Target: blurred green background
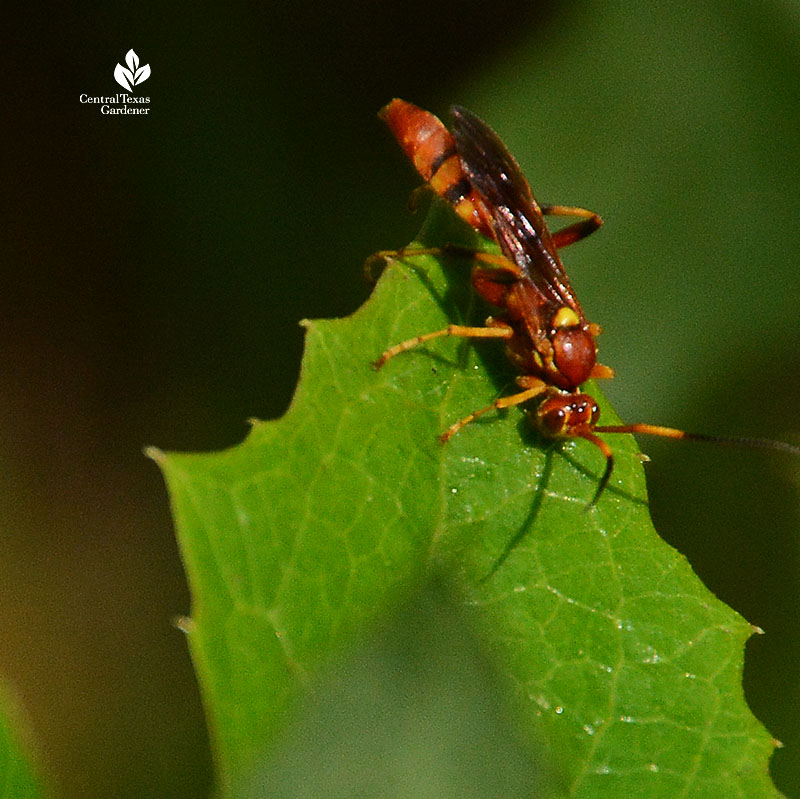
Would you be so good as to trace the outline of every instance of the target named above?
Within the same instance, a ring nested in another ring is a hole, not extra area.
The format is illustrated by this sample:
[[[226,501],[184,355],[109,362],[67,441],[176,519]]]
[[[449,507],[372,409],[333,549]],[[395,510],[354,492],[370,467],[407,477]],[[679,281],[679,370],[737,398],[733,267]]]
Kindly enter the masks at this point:
[[[618,371],[606,390],[622,417],[723,434],[764,436],[799,442],[800,264],[800,6],[795,2],[585,3],[406,3],[396,8],[356,2],[326,8],[304,2],[151,8],[119,3],[21,9],[8,32],[4,128],[3,289],[0,295],[0,462],[5,488],[0,499],[0,670],[27,708],[40,757],[63,797],[203,796],[212,779],[202,710],[185,643],[169,621],[190,607],[160,475],[140,448],[210,450],[241,441],[249,417],[278,417],[290,401],[303,347],[299,318],[346,315],[368,296],[360,266],[367,253],[409,241],[423,218],[407,213],[407,196],[418,181],[374,113],[396,95],[444,115],[453,101],[471,107],[503,136],[543,201],[584,205],[604,215],[606,228],[566,254],[567,267],[588,317],[604,325],[600,357]],[[744,686],[754,712],[786,746],[773,757],[772,773],[783,792],[800,797],[798,638],[798,462],[779,454],[645,440],[654,521],[663,536],[685,554],[709,588],[768,634],[749,643]],[[116,93],[112,70],[132,46],[153,73],[139,93],[152,97],[149,116],[105,117],[78,96]]]

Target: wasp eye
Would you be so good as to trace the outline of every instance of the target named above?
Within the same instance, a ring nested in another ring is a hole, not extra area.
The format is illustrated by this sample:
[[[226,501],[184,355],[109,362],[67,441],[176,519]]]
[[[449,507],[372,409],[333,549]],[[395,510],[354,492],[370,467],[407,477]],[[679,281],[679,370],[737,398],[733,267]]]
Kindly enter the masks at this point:
[[[563,435],[568,428],[571,409],[569,398],[561,396],[555,396],[543,402],[537,410],[536,418],[537,424],[541,431],[548,436],[553,437]]]

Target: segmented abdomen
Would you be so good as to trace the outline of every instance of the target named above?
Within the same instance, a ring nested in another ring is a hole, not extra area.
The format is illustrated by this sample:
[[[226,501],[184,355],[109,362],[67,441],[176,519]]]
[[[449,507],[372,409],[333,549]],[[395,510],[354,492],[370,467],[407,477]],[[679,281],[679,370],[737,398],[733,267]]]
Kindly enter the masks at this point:
[[[470,183],[463,170],[451,133],[435,115],[401,99],[394,99],[379,112],[379,116],[385,121],[400,145],[417,170],[434,192],[450,203],[462,219],[489,238],[493,238],[492,230],[482,214],[480,201],[475,197]]]

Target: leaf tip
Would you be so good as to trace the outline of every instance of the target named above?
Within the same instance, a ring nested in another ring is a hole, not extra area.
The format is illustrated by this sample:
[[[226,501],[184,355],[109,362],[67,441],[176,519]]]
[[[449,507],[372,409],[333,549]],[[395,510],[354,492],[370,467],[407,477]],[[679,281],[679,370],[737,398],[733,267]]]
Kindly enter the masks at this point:
[[[148,446],[142,449],[144,455],[152,460],[159,465],[163,465],[166,460],[166,454],[160,449],[154,446]]]
[[[172,625],[178,630],[188,635],[189,634],[193,633],[196,628],[195,622],[191,617],[183,615],[177,615],[172,620]]]

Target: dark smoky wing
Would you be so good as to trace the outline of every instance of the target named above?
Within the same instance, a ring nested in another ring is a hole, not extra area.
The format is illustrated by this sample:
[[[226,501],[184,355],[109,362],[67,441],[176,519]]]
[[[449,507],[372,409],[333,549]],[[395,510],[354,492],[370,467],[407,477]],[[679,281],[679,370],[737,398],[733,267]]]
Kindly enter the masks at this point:
[[[502,204],[514,209],[530,208],[539,218],[537,228],[544,227],[541,216],[527,181],[516,161],[499,137],[477,116],[463,107],[455,106],[451,109],[454,119],[453,132],[457,149],[463,165],[474,187],[489,201],[491,206]]]
[[[484,202],[492,217],[492,228],[504,254],[529,275],[536,288],[554,302],[568,304],[581,314],[580,307],[574,295],[538,205],[534,198],[526,178],[514,158],[497,135],[473,113],[462,107],[455,106],[451,109],[454,117],[453,132],[462,166],[474,190]]]

